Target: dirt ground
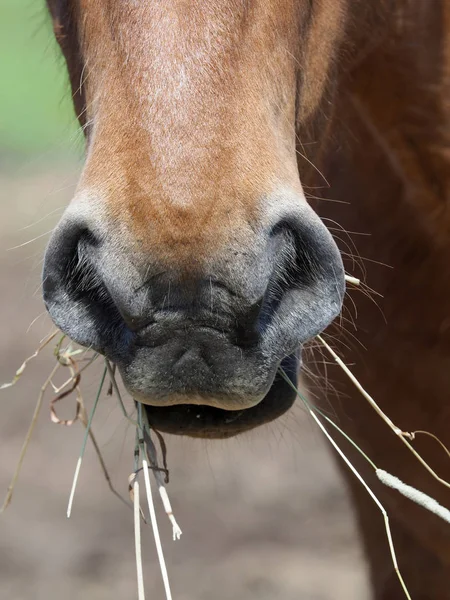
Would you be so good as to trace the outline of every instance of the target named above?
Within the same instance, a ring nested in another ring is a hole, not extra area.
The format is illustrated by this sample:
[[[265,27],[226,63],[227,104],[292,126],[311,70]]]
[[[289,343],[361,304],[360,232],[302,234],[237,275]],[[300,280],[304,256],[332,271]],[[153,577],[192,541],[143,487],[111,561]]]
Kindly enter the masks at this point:
[[[171,542],[171,529],[160,510],[159,516],[174,600],[368,600],[366,572],[346,494],[320,433],[298,407],[275,424],[232,441],[208,442],[167,437],[171,475],[169,491],[176,516],[184,532],[181,542]],[[91,447],[87,450],[71,519],[65,518],[67,500],[83,433],[81,425],[65,428],[51,423],[46,402],[10,507],[0,518],[0,600],[115,600],[136,598],[133,528],[132,514],[108,490]],[[48,235],[74,190],[74,169],[49,169],[35,164],[0,171],[0,352],[0,382],[9,381],[17,367],[51,328],[40,297],[39,283],[42,255]],[[38,390],[53,364],[51,350],[32,363],[18,385],[0,393],[0,491],[6,492],[33,409]],[[116,486],[125,494],[133,462],[133,437],[113,399],[104,397],[93,426]],[[147,597],[157,600],[164,598],[150,528],[144,530],[144,566]],[[83,386],[86,402],[92,402],[98,371],[85,377]],[[69,399],[59,412],[70,417],[75,405]]]

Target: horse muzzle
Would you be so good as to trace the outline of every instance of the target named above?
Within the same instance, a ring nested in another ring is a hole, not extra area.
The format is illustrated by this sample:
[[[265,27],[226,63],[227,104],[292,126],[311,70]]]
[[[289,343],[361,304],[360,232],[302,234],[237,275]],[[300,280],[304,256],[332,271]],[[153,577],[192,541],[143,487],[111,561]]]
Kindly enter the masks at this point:
[[[282,364],[295,385],[302,345],[325,328],[340,313],[344,292],[344,271],[339,253],[328,231],[308,206],[296,211],[290,211],[255,231],[252,238],[223,245],[218,252],[198,260],[174,262],[160,259],[158,253],[132,251],[120,237],[86,212],[68,211],[50,240],[45,259],[43,282],[45,304],[56,325],[72,339],[103,354],[118,366],[126,387],[133,397],[147,406],[150,419],[158,428],[171,432],[224,437],[273,419],[290,407],[296,395],[276,372]]]

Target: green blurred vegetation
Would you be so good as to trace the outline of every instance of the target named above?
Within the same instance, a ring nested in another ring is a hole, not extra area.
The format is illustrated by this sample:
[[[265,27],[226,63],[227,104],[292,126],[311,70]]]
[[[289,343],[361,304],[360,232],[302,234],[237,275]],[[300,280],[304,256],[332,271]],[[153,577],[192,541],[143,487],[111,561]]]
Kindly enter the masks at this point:
[[[81,144],[81,137],[77,132],[77,124],[71,101],[71,95],[64,63],[53,36],[51,20],[48,16],[44,0],[0,0],[0,153],[9,156],[40,153],[56,149],[62,158],[79,152]]]

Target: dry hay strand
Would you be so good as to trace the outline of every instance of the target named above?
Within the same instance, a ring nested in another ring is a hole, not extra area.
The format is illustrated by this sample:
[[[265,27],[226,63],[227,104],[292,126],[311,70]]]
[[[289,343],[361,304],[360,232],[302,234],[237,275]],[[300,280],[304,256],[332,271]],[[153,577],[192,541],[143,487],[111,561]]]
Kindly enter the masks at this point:
[[[318,413],[330,424],[344,436],[364,457],[376,471],[378,469],[373,462],[346,433],[330,419],[323,414],[320,410],[312,406],[291,381],[283,369],[279,369],[280,373],[286,381],[295,391],[298,397],[301,399],[310,415],[314,420],[330,443],[349,469],[360,482],[379,509],[383,517],[388,544],[391,556],[392,564],[406,598],[411,600],[410,594],[399,569],[387,512],[383,505],[364,479],[329,433],[319,418]]]
[[[157,450],[151,438],[151,427],[141,405],[137,403],[139,418],[139,422],[130,417],[125,407],[115,376],[116,367],[105,359],[105,366],[91,411],[87,414],[80,386],[82,373],[98,358],[98,353],[85,357],[87,350],[82,348],[74,349],[70,343],[65,349],[61,348],[66,336],[62,335],[56,345],[54,352],[56,363],[41,388],[32,419],[23,444],[16,467],[1,511],[5,510],[11,500],[48,388],[52,388],[54,395],[49,404],[50,418],[53,423],[69,427],[79,421],[83,424],[85,431],[69,497],[67,516],[71,515],[77,483],[79,478],[88,438],[91,440],[104,476],[112,493],[134,512],[136,564],[138,580],[138,600],[145,600],[141,546],[141,521],[148,523],[141,508],[139,500],[139,483],[137,477],[139,471],[143,469],[149,512],[167,600],[172,599],[156,517],[150,483],[149,470],[154,473],[162,503],[172,527],[173,539],[180,539],[181,531],[175,519],[165,485],[168,481],[168,472],[166,456],[167,450],[164,440],[159,432],[152,430],[157,436],[162,450],[163,467],[159,467]],[[135,471],[130,478],[130,490],[131,504],[115,489],[92,428],[92,424],[105,382],[109,374],[108,396],[115,393],[123,414],[140,431],[139,444],[135,452]],[[0,387],[6,389],[16,384],[23,374],[29,362],[37,356],[58,335],[57,330],[45,338],[34,353],[21,366],[16,372],[12,381]],[[62,419],[57,415],[56,404],[75,394],[75,416],[70,419]],[[54,376],[61,367],[67,367],[71,376],[58,387],[53,383]],[[142,468],[137,466],[142,458]]]
[[[414,439],[413,433],[405,432],[392,422],[392,421],[363,387],[359,381],[336,353],[323,338],[320,334],[317,338],[339,366],[345,373],[354,385],[377,413],[415,457],[435,479],[445,486],[450,488],[450,483],[439,476],[434,470],[416,450],[407,439]],[[449,452],[443,443],[433,434],[427,432],[425,433],[435,438],[447,452],[450,456]]]
[[[62,344],[66,336],[62,335],[54,350],[54,355],[56,359],[56,363],[40,390],[32,419],[23,443],[17,464],[2,507],[0,512],[4,511],[10,503],[14,492],[32,435],[42,408],[45,395],[50,385],[56,395],[50,402],[50,418],[53,423],[67,426],[71,426],[78,420],[87,428],[86,413],[80,387],[81,374],[96,360],[99,354],[95,353],[90,357],[86,358],[81,356],[87,351],[83,349],[73,349],[70,344],[66,349],[62,350]],[[76,392],[76,406],[75,417],[71,419],[61,419],[56,415],[55,404],[73,393]],[[18,382],[30,360],[34,358],[54,339],[59,331],[55,331],[45,338],[33,355],[26,359],[16,373],[12,381],[1,386],[0,389],[7,389]],[[89,427],[89,435],[96,453],[104,476],[111,491],[122,501],[129,505],[113,486],[110,475],[93,432]],[[53,382],[53,378],[60,367],[68,367],[71,375],[61,386],[56,387]],[[80,367],[81,362],[87,363]]]
[[[318,408],[310,404],[306,398],[291,381],[284,370],[280,368],[280,373],[304,404],[307,410],[346,465],[364,487],[381,512],[383,517],[392,563],[406,598],[412,599],[399,569],[387,512],[377,497],[329,433],[321,421],[319,416],[335,429],[361,454],[374,470],[379,481],[385,485],[394,489],[410,500],[441,518],[450,524],[450,511],[441,505],[433,498],[421,491],[403,482],[398,478],[386,471],[377,467],[371,458],[331,419]],[[353,383],[379,415],[410,450],[420,463],[441,483],[450,488],[450,484],[438,476],[432,468],[411,445],[406,438],[413,441],[418,433],[435,439],[450,458],[450,452],[438,437],[427,431],[419,430],[412,432],[405,432],[395,425],[363,387],[351,371],[322,337],[318,334],[317,338],[333,358],[336,363],[341,367]]]
[[[25,360],[16,372],[13,378],[10,382],[6,383],[0,385],[0,390],[8,388],[14,386],[18,382],[25,370],[29,362],[38,356],[41,351],[55,338],[58,333],[58,329],[57,331],[52,332],[46,337],[43,340],[34,353]]]
[[[152,428],[145,411],[140,403],[136,402],[138,416],[137,420],[132,419],[126,409],[116,380],[115,366],[105,359],[105,365],[95,400],[88,417],[80,388],[81,374],[97,359],[98,353],[84,358],[85,349],[62,348],[63,336],[56,345],[54,353],[57,362],[41,388],[32,419],[22,447],[17,465],[2,508],[2,512],[9,504],[41,409],[46,391],[50,385],[56,395],[50,402],[50,417],[53,423],[71,426],[78,420],[84,425],[85,432],[69,498],[67,517],[71,514],[75,492],[88,439],[91,439],[105,478],[111,491],[125,504],[133,509],[134,519],[138,599],[145,600],[141,545],[141,520],[147,523],[140,505],[138,473],[143,469],[148,509],[167,600],[172,598],[157,522],[149,474],[149,469],[153,472],[164,509],[172,526],[173,539],[180,539],[181,531],[175,519],[165,485],[168,481],[168,471],[166,459],[166,447],[161,434]],[[129,479],[129,488],[132,506],[115,490],[92,429],[92,423],[107,376],[109,380],[107,395],[115,395],[125,418],[136,427],[136,444],[134,452],[134,470]],[[382,514],[392,563],[406,598],[410,599],[410,595],[399,570],[387,512],[377,497],[328,432],[321,419],[325,420],[351,443],[371,465],[380,481],[450,523],[450,511],[422,492],[404,483],[386,471],[377,467],[358,445],[326,415],[316,407],[312,406],[293,384],[282,369],[281,373],[304,403],[310,415],[347,466],[364,487]],[[435,439],[450,458],[450,452],[436,436],[426,431],[404,432],[394,424],[362,386],[348,368],[321,336],[316,336],[319,341],[375,410],[429,472],[439,481],[450,488],[449,483],[439,477],[407,440],[413,441],[418,434],[427,435]],[[74,393],[76,397],[75,418],[63,420],[57,416],[55,405]],[[56,336],[58,332],[54,332],[44,339],[34,354],[24,361],[11,382],[0,387],[4,389],[16,384],[22,375],[29,361],[36,357]],[[58,388],[53,384],[53,378],[59,367],[68,367],[71,376]],[[157,435],[162,453],[163,466],[159,465],[157,450],[151,436],[152,431]],[[359,286],[359,280],[346,275],[346,282]]]

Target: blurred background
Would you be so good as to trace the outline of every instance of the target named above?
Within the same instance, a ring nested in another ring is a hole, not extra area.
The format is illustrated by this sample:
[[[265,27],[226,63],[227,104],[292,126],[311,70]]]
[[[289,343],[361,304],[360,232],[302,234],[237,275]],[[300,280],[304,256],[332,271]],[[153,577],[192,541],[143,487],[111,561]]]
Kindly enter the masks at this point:
[[[169,492],[175,513],[184,533],[181,542],[171,542],[171,527],[157,504],[174,600],[366,600],[367,596],[365,569],[348,500],[328,450],[314,424],[296,407],[291,413],[270,426],[234,440],[211,442],[166,437],[171,478]],[[83,144],[73,112],[63,61],[59,55],[42,0],[1,0],[0,5],[0,352],[0,382],[6,382],[52,328],[39,294],[43,252],[49,235],[73,193],[82,162]],[[50,423],[47,397],[10,507],[0,518],[0,599],[79,600],[136,599],[133,529],[132,514],[109,492],[92,448],[88,446],[70,521],[65,516],[69,492],[83,434],[80,423],[70,428]],[[40,390],[54,363],[50,347],[29,365],[18,384],[0,392],[0,493],[5,494]],[[133,436],[113,398],[103,397],[93,427],[116,487],[126,495],[127,478],[133,467]],[[144,566],[147,595],[156,600],[164,597],[150,528],[143,529]],[[99,372],[94,367],[83,376],[82,387],[87,405],[92,403]],[[75,405],[70,397],[58,407],[62,417],[72,417]]]

